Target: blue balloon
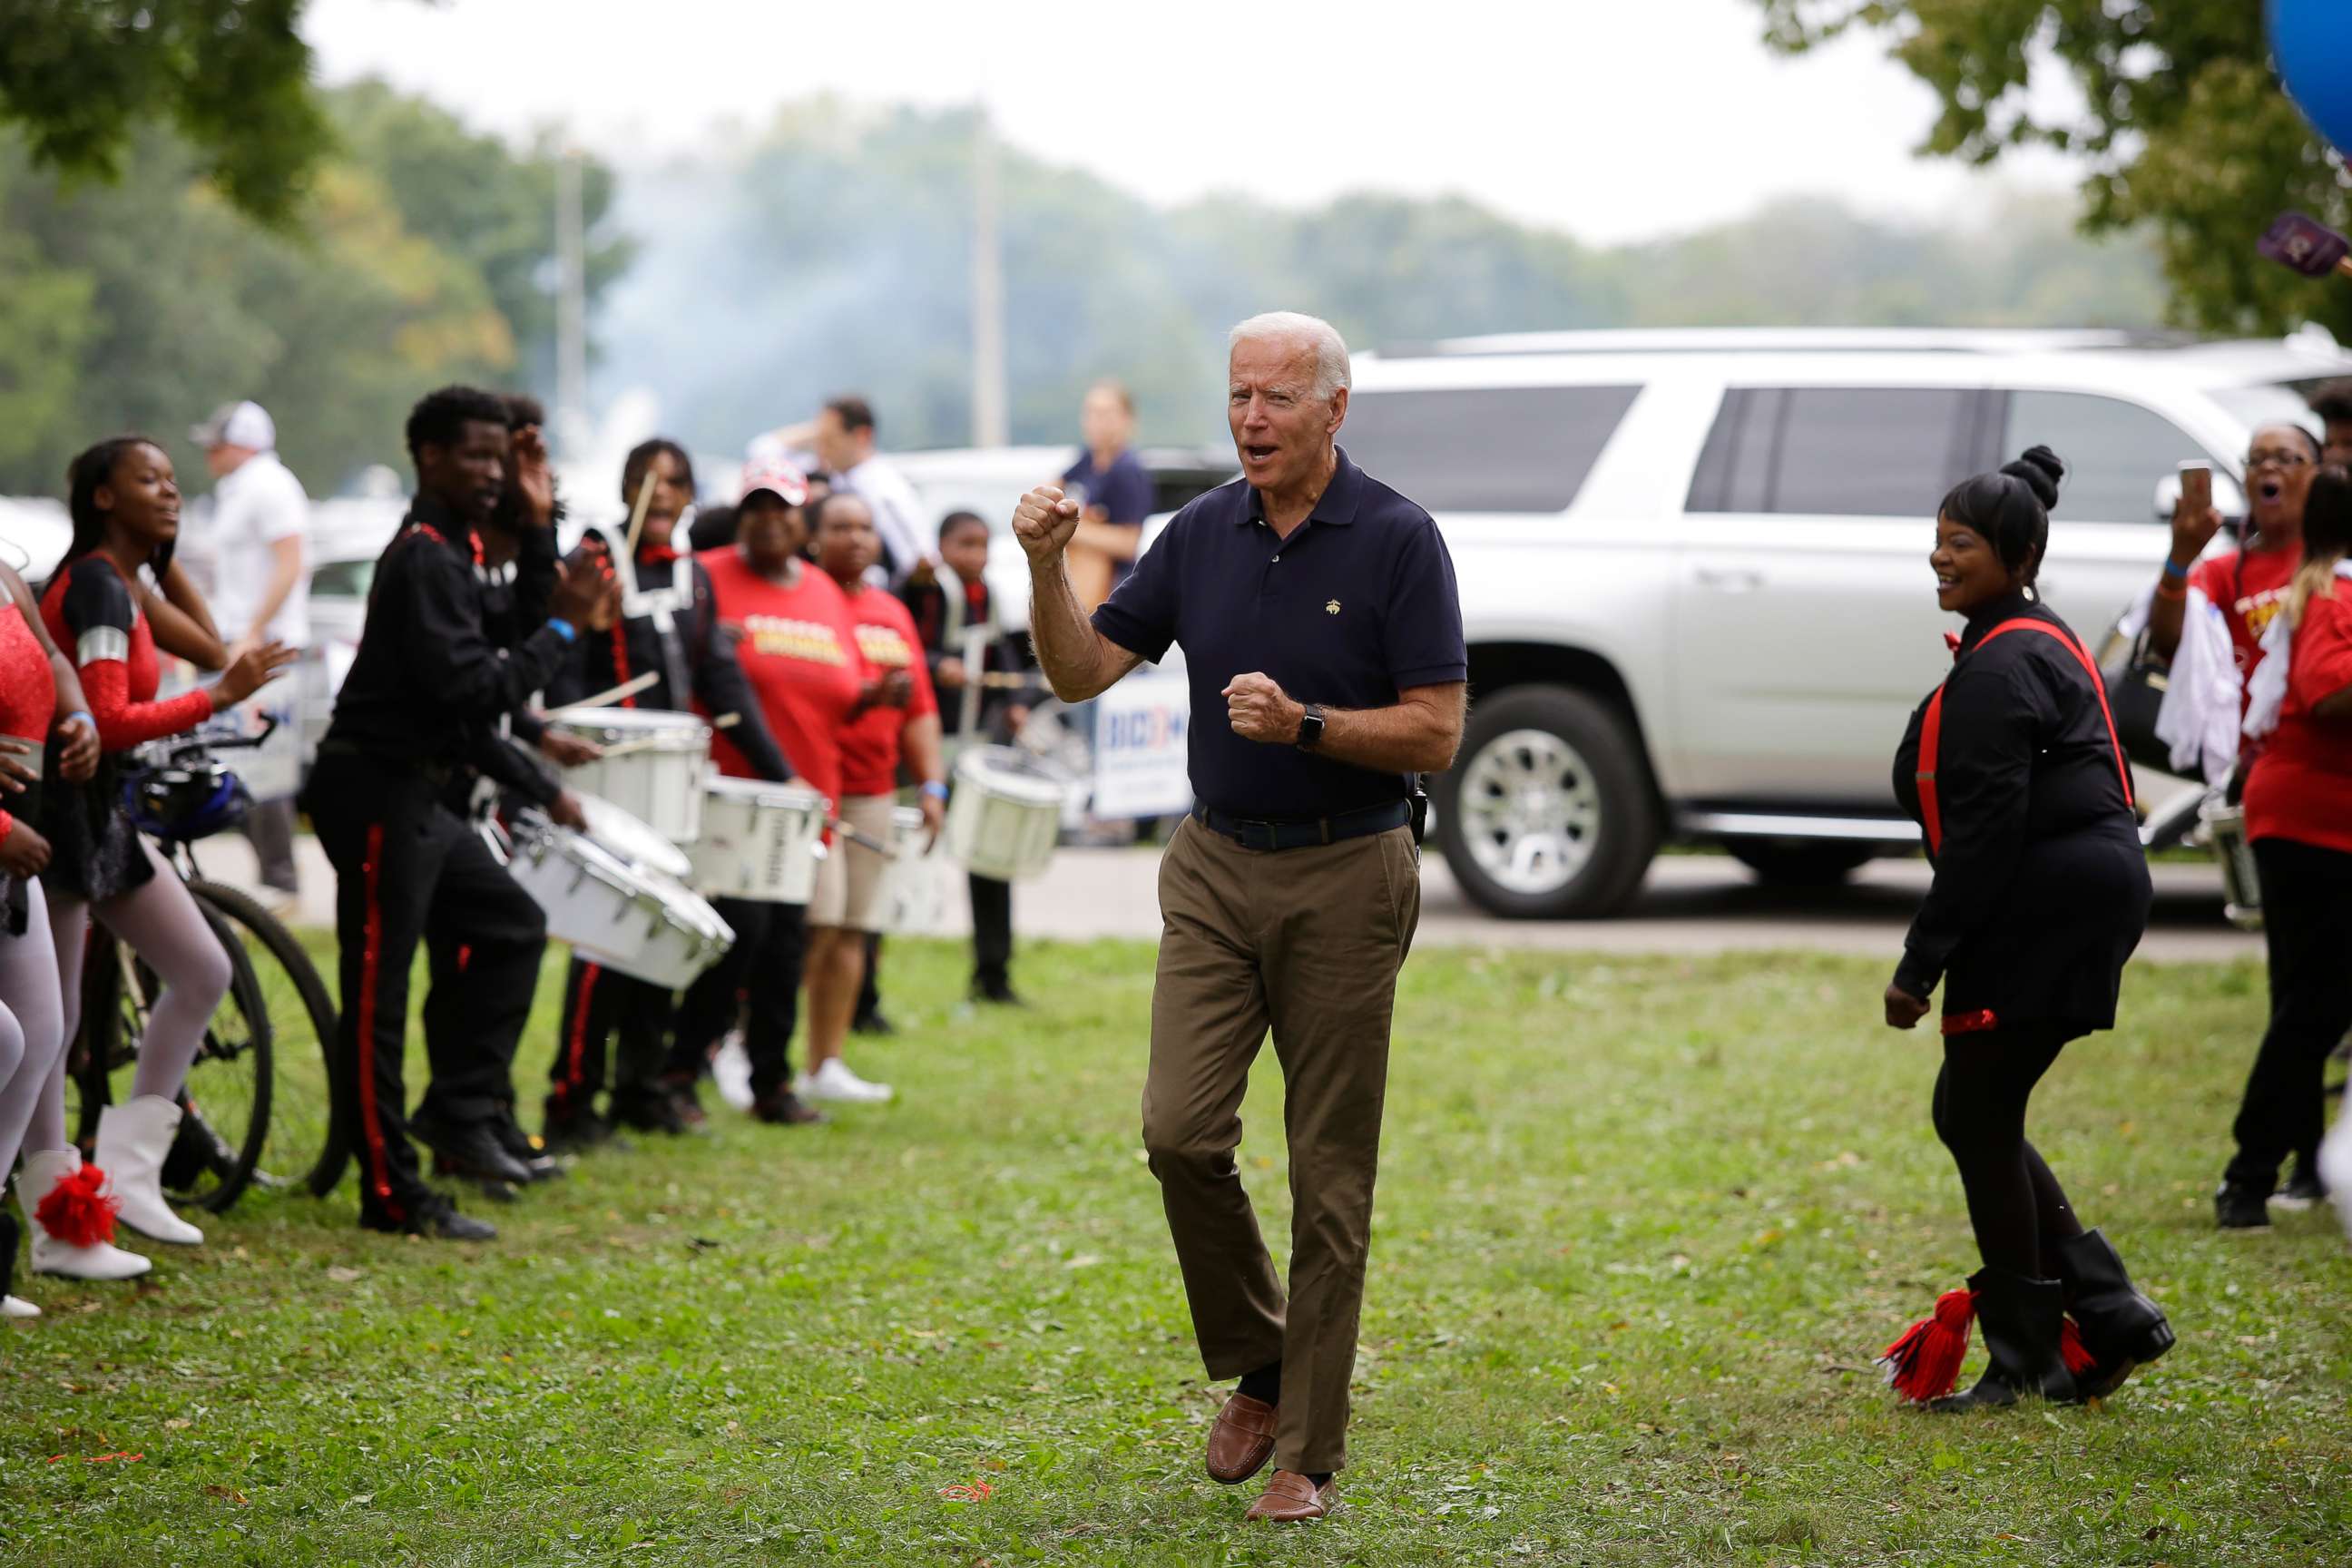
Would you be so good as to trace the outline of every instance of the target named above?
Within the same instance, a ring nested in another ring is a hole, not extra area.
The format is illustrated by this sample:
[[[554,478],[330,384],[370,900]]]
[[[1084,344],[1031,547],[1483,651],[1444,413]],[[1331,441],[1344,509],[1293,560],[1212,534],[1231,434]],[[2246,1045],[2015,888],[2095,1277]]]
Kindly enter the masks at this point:
[[[2269,21],[2273,53],[2288,92],[2319,132],[2340,150],[2352,153],[2352,0],[2269,0]]]

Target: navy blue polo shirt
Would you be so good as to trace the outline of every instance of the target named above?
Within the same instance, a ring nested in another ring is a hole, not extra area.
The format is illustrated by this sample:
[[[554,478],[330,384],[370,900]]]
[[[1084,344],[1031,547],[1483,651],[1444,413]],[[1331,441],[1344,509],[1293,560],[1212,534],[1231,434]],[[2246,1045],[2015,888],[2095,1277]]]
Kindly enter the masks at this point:
[[[1307,520],[1283,541],[1265,520],[1261,497],[1239,479],[1198,498],[1177,513],[1092,620],[1103,637],[1149,660],[1160,660],[1172,642],[1183,647],[1190,680],[1189,770],[1194,795],[1212,808],[1254,819],[1312,819],[1395,801],[1411,793],[1408,775],[1368,771],[1283,745],[1244,740],[1232,731],[1223,690],[1234,676],[1255,671],[1272,678],[1293,700],[1349,710],[1392,706],[1404,689],[1465,680],[1466,654],[1454,567],[1437,528],[1423,509],[1360,470],[1341,450],[1334,477]]]

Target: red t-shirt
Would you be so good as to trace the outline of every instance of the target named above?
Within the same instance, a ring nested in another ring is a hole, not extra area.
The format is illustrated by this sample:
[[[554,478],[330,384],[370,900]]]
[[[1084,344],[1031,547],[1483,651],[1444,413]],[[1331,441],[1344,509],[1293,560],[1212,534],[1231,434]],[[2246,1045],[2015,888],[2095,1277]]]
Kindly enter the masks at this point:
[[[912,678],[913,695],[906,708],[874,707],[853,722],[843,740],[844,792],[849,796],[885,795],[894,792],[904,729],[915,720],[939,712],[936,697],[913,618],[904,603],[892,594],[867,585],[846,597],[866,681],[877,680],[895,670],[907,670]]]
[[[2352,582],[2337,578],[2333,597],[2314,596],[2294,635],[2288,684],[2277,729],[2268,737],[2248,777],[2243,802],[2249,839],[2281,838],[2352,853],[2352,720],[2314,718],[2312,709],[2321,700],[2352,684]]]
[[[2261,638],[2284,603],[2302,552],[2300,543],[2286,548],[2233,552],[2202,560],[2191,572],[2189,583],[2222,611],[2230,631],[2242,688],[2262,658]]]
[[[0,604],[0,733],[36,742],[44,741],[52,726],[56,703],[55,679],[49,660],[13,599]]]
[[[803,563],[797,584],[788,588],[771,583],[748,566],[736,546],[725,546],[697,557],[709,572],[719,621],[736,637],[738,659],[761,705],[763,716],[800,782],[837,804],[843,797],[841,742],[861,689],[861,668],[847,605],[839,588],[822,573]],[[713,758],[730,777],[757,777],[723,730],[713,738]]]

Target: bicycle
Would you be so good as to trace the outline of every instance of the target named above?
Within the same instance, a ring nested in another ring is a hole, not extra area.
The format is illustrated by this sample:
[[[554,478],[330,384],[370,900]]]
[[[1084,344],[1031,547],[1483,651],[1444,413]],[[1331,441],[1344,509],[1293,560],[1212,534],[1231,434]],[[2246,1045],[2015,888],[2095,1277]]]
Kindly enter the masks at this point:
[[[299,939],[251,895],[201,875],[194,843],[230,825],[242,787],[211,753],[261,745],[275,725],[250,737],[195,736],[165,745],[131,785],[143,826],[190,889],[232,960],[232,984],[190,1070],[182,1132],[165,1166],[165,1185],[177,1197],[216,1213],[227,1209],[251,1183],[271,1189],[300,1185],[320,1197],[334,1190],[351,1159],[345,1116],[352,1097],[333,1051],[337,1013],[325,982]],[[85,1037],[74,1066],[83,1142],[94,1138],[98,1111],[126,1086],[155,987],[154,977],[100,927],[94,931],[85,977]]]

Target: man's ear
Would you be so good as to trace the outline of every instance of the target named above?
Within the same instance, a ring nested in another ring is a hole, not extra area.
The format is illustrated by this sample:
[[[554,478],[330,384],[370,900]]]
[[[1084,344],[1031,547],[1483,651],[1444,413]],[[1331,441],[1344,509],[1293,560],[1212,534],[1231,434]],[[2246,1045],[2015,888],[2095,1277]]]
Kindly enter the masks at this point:
[[[1350,394],[1349,388],[1341,387],[1334,392],[1331,401],[1331,409],[1328,434],[1336,435],[1344,423],[1348,410]]]

